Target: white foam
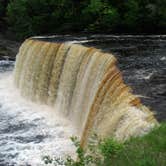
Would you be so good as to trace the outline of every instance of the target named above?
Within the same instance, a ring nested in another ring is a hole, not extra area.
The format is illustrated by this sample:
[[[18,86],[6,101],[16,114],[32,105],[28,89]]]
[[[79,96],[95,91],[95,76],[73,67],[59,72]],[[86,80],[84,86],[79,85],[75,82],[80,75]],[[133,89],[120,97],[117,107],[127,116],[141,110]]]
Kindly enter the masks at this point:
[[[160,60],[165,61],[166,60],[166,56],[164,56],[160,58]]]
[[[41,105],[30,102],[27,101],[20,96],[17,90],[13,86],[12,75],[9,71],[4,73],[0,73],[0,112],[1,116],[0,121],[1,130],[0,137],[0,155],[3,156],[3,160],[6,162],[14,163],[17,165],[24,165],[28,164],[37,166],[38,165],[42,165],[43,161],[41,160],[42,156],[47,155],[55,156],[57,157],[62,156],[62,157],[68,154],[73,155],[75,150],[69,138],[70,136],[75,135],[75,131],[71,126],[70,122],[57,115],[53,109],[45,105]],[[10,129],[16,125],[16,129]],[[11,155],[15,155],[15,157],[11,157]],[[6,128],[9,131],[5,131]]]

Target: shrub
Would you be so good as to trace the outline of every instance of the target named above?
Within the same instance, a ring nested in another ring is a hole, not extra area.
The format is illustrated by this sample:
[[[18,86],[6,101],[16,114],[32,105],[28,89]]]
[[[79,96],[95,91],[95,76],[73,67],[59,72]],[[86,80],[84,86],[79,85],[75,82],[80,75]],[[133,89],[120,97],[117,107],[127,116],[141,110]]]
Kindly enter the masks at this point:
[[[107,139],[103,140],[103,141],[98,139],[96,135],[94,135],[92,140],[93,141],[89,142],[87,149],[85,150],[80,146],[80,142],[78,141],[77,137],[72,137],[71,139],[74,144],[76,148],[77,159],[75,160],[70,156],[66,156],[68,157],[64,160],[63,160],[60,158],[52,158],[49,156],[44,156],[43,159],[44,163],[47,164],[52,164],[56,166],[58,165],[73,166],[86,166],[95,165],[99,166],[103,165],[104,166],[107,162],[107,160],[111,158],[115,155],[119,155],[117,154],[123,149],[123,145],[119,143],[113,139]]]
[[[101,154],[103,155],[105,159],[108,159],[114,156],[119,154],[122,150],[123,149],[123,145],[118,142],[114,139],[110,138],[103,140],[99,145],[99,149],[101,150]]]
[[[77,160],[73,160],[71,156],[66,156],[68,157],[64,160],[60,158],[52,158],[48,156],[43,157],[43,161],[47,164],[59,165],[70,166],[134,166],[158,166],[156,165],[165,166],[166,164],[166,141],[165,137],[166,131],[166,123],[162,123],[159,127],[154,128],[150,133],[144,136],[140,137],[132,138],[128,140],[122,144],[111,138],[106,138],[108,139],[100,140],[95,134],[92,138],[88,145],[86,150],[82,149],[80,145],[80,143],[76,137],[72,137],[71,139],[76,147],[76,152],[78,157]]]

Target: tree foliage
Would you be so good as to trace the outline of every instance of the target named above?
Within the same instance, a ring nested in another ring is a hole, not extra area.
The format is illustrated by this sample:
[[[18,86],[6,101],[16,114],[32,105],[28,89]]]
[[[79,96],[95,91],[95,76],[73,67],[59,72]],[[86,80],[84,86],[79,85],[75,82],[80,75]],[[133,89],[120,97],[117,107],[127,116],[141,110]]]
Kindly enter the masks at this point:
[[[5,27],[6,23],[6,9],[9,2],[9,0],[0,0],[0,31],[5,31],[3,30],[7,27]]]
[[[28,37],[32,35],[47,34],[51,34],[59,32],[61,33],[84,32],[100,33],[107,32],[111,32],[150,33],[158,33],[165,32],[166,26],[166,1],[164,0],[100,0],[79,0],[81,1],[75,0],[0,0],[0,21],[5,20],[9,24],[11,30],[20,38]]]

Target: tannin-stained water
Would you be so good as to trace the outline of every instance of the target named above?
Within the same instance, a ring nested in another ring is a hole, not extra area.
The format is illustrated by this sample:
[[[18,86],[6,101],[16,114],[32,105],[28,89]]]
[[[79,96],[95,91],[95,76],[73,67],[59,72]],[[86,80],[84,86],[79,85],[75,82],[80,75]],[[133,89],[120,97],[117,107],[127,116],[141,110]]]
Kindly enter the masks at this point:
[[[82,146],[86,145],[92,133],[96,132],[101,137],[114,136],[118,139],[122,140],[126,139],[132,135],[136,136],[144,133],[150,130],[156,123],[152,112],[146,107],[141,104],[137,96],[133,95],[130,88],[125,85],[120,72],[116,66],[116,58],[111,54],[104,53],[97,49],[82,46],[77,44],[65,43],[55,43],[42,41],[31,39],[27,39],[22,45],[17,56],[14,73],[15,85],[20,91],[22,96],[29,100],[39,103],[49,105],[65,118],[71,121],[72,125],[77,129],[77,134],[81,139]]]
[[[90,138],[92,133],[96,132],[101,137],[113,136],[121,140],[126,139],[131,136],[141,135],[148,132],[156,123],[152,112],[146,107],[141,104],[138,98],[131,93],[131,89],[124,84],[122,78],[121,73],[116,66],[116,60],[113,55],[104,53],[97,49],[85,47],[76,44],[66,43],[55,43],[43,42],[36,40],[26,40],[21,47],[17,57],[14,74],[10,70],[13,63],[3,61],[0,65],[0,71],[2,65],[2,70],[0,76],[0,107],[1,115],[0,119],[1,127],[0,132],[1,136],[0,143],[0,164],[9,165],[27,164],[34,165],[41,165],[41,156],[49,154],[55,156],[63,156],[67,154],[73,155],[74,149],[69,139],[70,136],[75,135],[80,137],[82,145],[85,146]]]

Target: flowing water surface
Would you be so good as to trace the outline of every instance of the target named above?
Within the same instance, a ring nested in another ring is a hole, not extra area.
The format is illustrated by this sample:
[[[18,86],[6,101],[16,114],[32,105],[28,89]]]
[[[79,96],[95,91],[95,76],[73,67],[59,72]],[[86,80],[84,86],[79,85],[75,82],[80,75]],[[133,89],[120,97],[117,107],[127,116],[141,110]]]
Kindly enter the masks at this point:
[[[74,154],[74,148],[69,138],[70,136],[75,135],[76,131],[71,126],[70,122],[56,114],[54,110],[48,106],[36,104],[27,101],[21,97],[13,85],[13,74],[12,74],[14,62],[10,61],[0,61],[0,140],[0,166],[25,165],[42,165],[41,159],[43,155],[63,156],[66,154]],[[166,118],[165,110],[166,106],[166,50],[166,36],[123,36],[94,35],[89,37],[57,36],[49,38],[50,41],[69,41],[75,43],[81,43],[87,46],[93,46],[101,49],[106,52],[111,52],[119,59],[119,66],[123,73],[125,81],[133,88],[135,93],[141,96],[141,99],[145,105],[149,106],[156,111],[156,117],[160,120],[165,120]],[[43,40],[49,40],[48,39],[42,39]]]
[[[56,36],[44,37],[39,37],[43,40],[48,40],[53,42],[56,41],[68,41],[74,43],[80,43],[84,45],[89,46],[95,47],[100,49],[103,51],[114,54],[118,60],[118,65],[122,72],[123,72],[123,76],[126,83],[131,86],[134,91],[134,93],[140,95],[142,101],[145,105],[150,107],[152,111],[156,112],[156,117],[159,121],[166,120],[166,112],[165,114],[166,108],[166,35],[106,35],[99,35],[79,36],[63,35],[65,36],[54,35]]]
[[[40,105],[29,102],[25,100],[21,97],[16,89],[13,85],[12,76],[13,62],[9,61],[0,61],[0,124],[0,166],[29,165],[35,166],[42,165],[42,157],[46,155],[57,156],[63,156],[67,154],[73,154],[74,148],[69,138],[70,136],[74,135],[74,131],[68,121],[56,115],[53,109],[45,105]]]

